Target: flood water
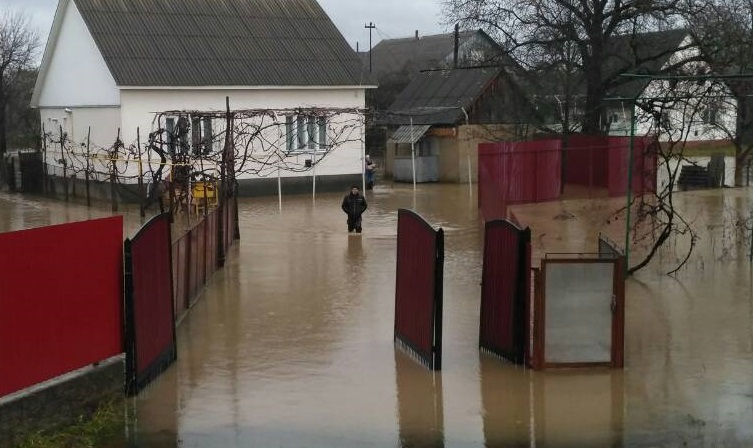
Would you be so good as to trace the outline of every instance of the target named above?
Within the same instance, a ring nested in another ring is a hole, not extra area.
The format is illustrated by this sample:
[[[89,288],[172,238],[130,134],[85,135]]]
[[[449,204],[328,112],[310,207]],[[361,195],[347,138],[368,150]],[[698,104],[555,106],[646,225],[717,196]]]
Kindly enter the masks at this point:
[[[125,434],[112,441],[111,447],[652,447],[657,446],[740,447],[753,445],[753,298],[748,234],[730,231],[739,216],[747,216],[753,190],[741,189],[677,194],[677,201],[701,231],[694,257],[676,276],[664,275],[686,244],[682,238],[661,252],[657,263],[627,281],[625,371],[604,369],[531,372],[478,352],[482,227],[479,220],[476,193],[469,194],[468,185],[420,185],[415,193],[410,186],[386,186],[369,193],[363,235],[348,236],[345,216],[339,208],[342,194],[284,197],[280,212],[277,197],[239,200],[241,240],[232,248],[224,269],[214,275],[204,293],[178,328],[178,362],[138,397],[130,399]],[[445,230],[443,371],[431,373],[393,347],[393,330],[397,209],[414,208],[431,223]],[[536,260],[546,252],[594,252],[599,230],[620,238],[619,224],[605,225],[611,210],[620,206],[617,200],[601,199],[516,206],[516,217],[532,228]],[[0,194],[0,231],[57,222],[57,218],[34,218],[34,213],[64,214],[69,221],[89,217],[84,208]]]

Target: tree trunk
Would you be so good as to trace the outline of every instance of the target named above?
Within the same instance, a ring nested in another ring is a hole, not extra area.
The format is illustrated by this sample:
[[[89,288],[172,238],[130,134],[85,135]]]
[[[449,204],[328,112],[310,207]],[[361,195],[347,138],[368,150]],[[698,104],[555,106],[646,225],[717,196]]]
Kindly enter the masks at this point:
[[[7,149],[7,129],[6,125],[7,115],[7,98],[2,87],[2,77],[0,77],[0,188],[7,183],[5,156]]]
[[[0,159],[6,154],[7,150],[7,118],[8,98],[3,88],[2,83],[2,77],[0,77]]]
[[[751,180],[749,177],[748,169],[747,165],[751,162],[750,156],[751,155],[747,152],[741,154],[737,154],[735,160],[735,166],[734,181],[736,187],[748,186]]]
[[[586,55],[583,61],[586,80],[586,91],[585,106],[582,127],[582,133],[590,135],[599,135],[605,133],[602,124],[602,120],[606,90],[602,78],[602,64],[604,63],[605,41],[605,37],[601,33],[601,22],[594,23],[591,33],[589,31],[591,43],[592,42],[590,55]]]

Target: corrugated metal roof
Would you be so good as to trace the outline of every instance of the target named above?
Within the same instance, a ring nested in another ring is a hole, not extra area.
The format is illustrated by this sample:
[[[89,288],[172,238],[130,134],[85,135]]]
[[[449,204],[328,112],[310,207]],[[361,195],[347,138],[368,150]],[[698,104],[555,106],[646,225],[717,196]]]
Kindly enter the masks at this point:
[[[429,125],[406,125],[399,127],[388,139],[394,143],[405,144],[414,144],[428,131],[431,126]]]
[[[690,31],[683,29],[671,30],[630,35],[615,36],[609,41],[608,55],[604,64],[603,73],[604,78],[613,77],[618,74],[627,73],[658,74],[680,47],[685,39],[690,35]],[[612,96],[631,98],[641,93],[647,86],[649,80],[634,80],[626,82],[622,82],[608,94]]]
[[[389,80],[389,76],[400,75],[405,75],[411,78],[421,70],[444,68],[450,68],[455,45],[455,33],[446,33],[427,36],[382,40],[371,49],[371,59],[372,73],[381,81]],[[468,46],[480,50],[490,59],[482,64],[489,65],[494,61],[505,63],[511,62],[502,49],[494,40],[481,30],[461,31],[458,36],[458,43],[461,48]],[[368,49],[358,54],[367,69],[369,66],[369,54]],[[472,65],[482,65],[481,61],[475,61]]]
[[[498,67],[487,67],[483,68],[444,70],[422,72],[400,93],[390,108],[390,122],[404,124],[412,117],[414,124],[448,125],[457,123],[464,115],[461,108],[468,109],[493,79],[499,75],[502,69]]]
[[[375,84],[358,57],[318,3],[314,0],[134,0],[124,1],[74,0],[118,86],[234,86],[283,85],[309,86],[370,85]]]

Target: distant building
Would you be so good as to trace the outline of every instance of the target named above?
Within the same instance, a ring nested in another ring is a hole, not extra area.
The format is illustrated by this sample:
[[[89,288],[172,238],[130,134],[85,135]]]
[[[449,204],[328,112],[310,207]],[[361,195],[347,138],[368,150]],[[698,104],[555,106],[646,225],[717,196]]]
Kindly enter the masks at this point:
[[[495,67],[462,68],[421,72],[398,96],[381,123],[394,129],[387,142],[386,171],[399,181],[412,181],[412,171],[411,148],[416,151],[417,163],[417,181],[467,182],[476,180],[477,175],[478,143],[491,141],[525,139],[536,130],[533,126],[535,112],[525,93],[521,89],[516,78],[516,66],[499,66]]]

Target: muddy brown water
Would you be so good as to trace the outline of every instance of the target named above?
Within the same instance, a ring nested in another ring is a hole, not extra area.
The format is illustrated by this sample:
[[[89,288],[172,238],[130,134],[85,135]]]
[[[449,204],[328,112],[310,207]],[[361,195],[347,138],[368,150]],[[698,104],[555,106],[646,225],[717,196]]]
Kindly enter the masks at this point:
[[[243,199],[239,203],[241,239],[232,249],[225,268],[214,275],[201,297],[178,329],[178,362],[137,398],[129,399],[125,430],[108,447],[635,447],[674,446],[753,447],[753,301],[749,255],[750,232],[732,230],[749,213],[753,190],[739,189],[677,194],[677,202],[700,232],[695,254],[676,276],[663,275],[688,245],[684,236],[661,251],[656,263],[627,282],[626,370],[579,370],[531,372],[477,352],[482,231],[476,206],[476,193],[469,195],[468,186],[420,184],[417,191],[396,184],[368,192],[369,207],[362,236],[348,236],[338,194],[284,198],[280,213],[277,198]],[[445,229],[444,356],[442,373],[430,373],[394,348],[392,341],[397,208],[414,208],[430,222]],[[572,200],[514,207],[519,220],[532,227],[535,259],[547,252],[594,252],[598,231],[624,239],[620,221],[606,225],[612,210],[621,206],[620,199]],[[0,230],[4,231],[101,216],[109,212],[0,193]],[[138,219],[126,218],[126,226],[138,227]]]

